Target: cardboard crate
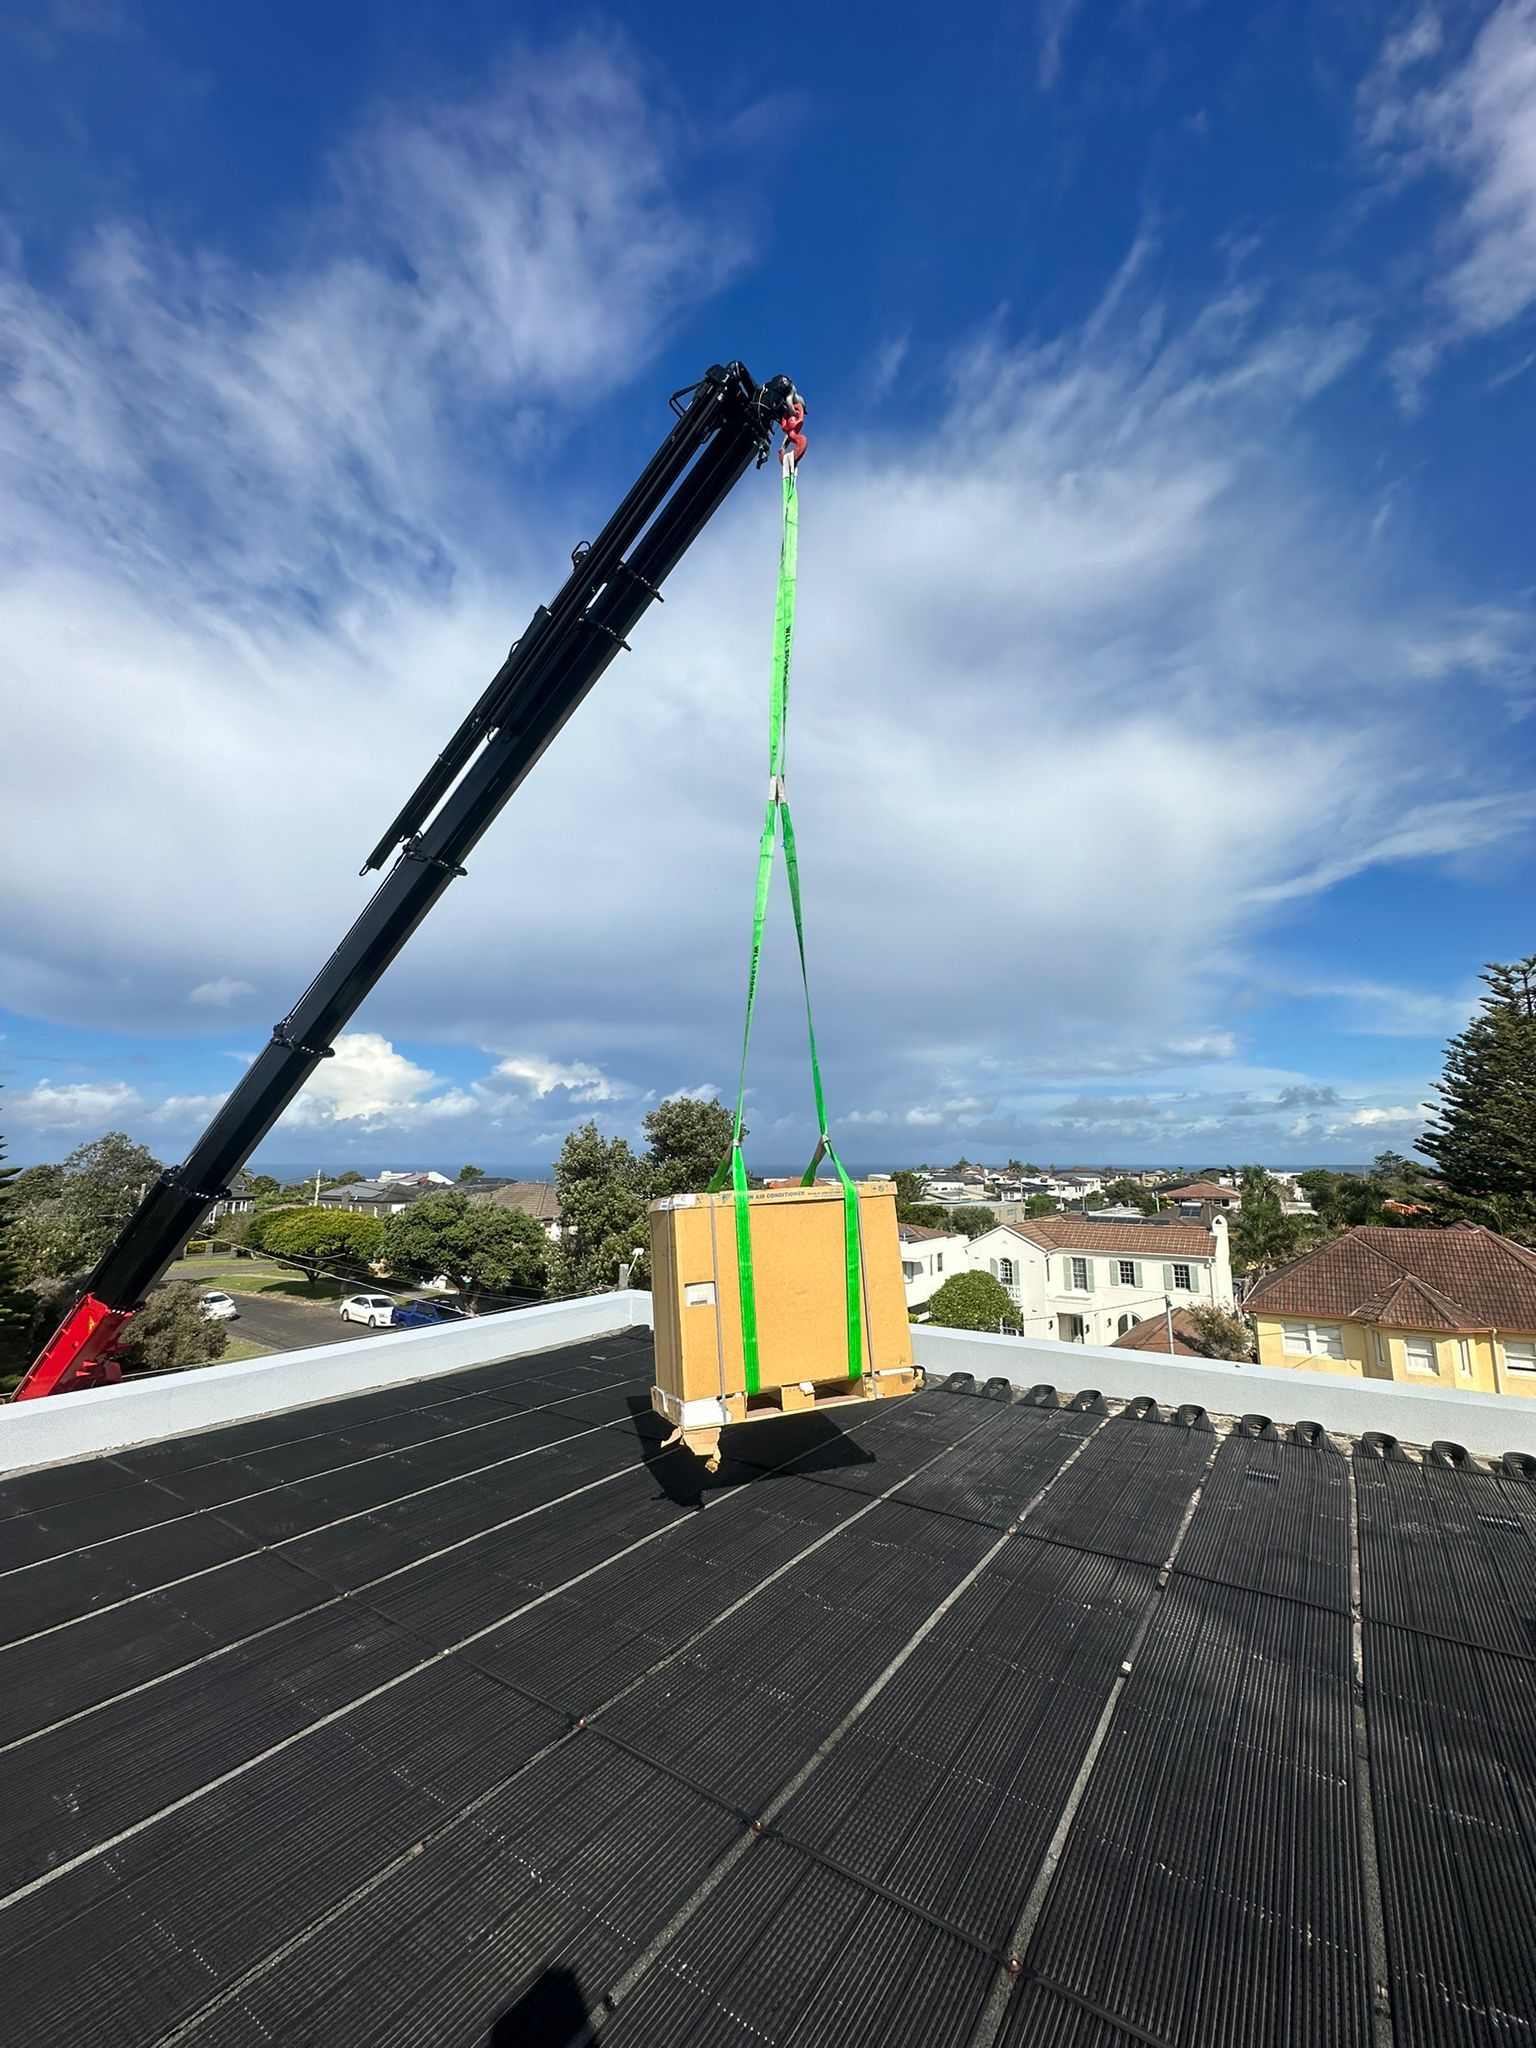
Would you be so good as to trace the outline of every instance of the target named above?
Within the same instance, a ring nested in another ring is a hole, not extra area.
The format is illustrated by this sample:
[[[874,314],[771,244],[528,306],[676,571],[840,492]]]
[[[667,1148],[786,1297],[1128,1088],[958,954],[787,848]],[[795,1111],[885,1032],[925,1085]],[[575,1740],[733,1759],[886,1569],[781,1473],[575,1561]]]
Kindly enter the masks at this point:
[[[922,1380],[913,1363],[896,1222],[894,1185],[876,1182],[861,1185],[863,1371],[857,1380],[848,1376],[844,1199],[840,1184],[758,1190],[748,1196],[759,1343],[759,1392],[749,1396],[745,1382],[734,1194],[685,1195],[652,1203],[650,1210],[656,1373],[651,1405],[673,1428],[673,1436],[718,1466],[720,1428],[800,1410],[828,1408],[911,1392]]]

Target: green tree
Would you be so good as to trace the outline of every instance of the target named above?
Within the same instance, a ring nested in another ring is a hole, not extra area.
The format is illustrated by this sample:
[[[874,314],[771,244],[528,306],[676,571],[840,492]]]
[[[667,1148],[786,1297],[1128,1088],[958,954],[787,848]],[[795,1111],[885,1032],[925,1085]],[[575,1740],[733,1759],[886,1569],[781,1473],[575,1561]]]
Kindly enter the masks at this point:
[[[903,1208],[909,1208],[922,1202],[923,1198],[922,1190],[926,1177],[922,1172],[909,1169],[895,1171],[893,1178],[895,1186],[899,1220],[911,1220],[901,1214]]]
[[[928,1303],[928,1321],[939,1326],[976,1331],[1019,1330],[1018,1310],[1001,1284],[991,1273],[973,1271],[958,1273],[945,1280]]]
[[[1150,1214],[1157,1206],[1157,1198],[1146,1188],[1126,1176],[1109,1182],[1094,1201],[1094,1206],[1134,1206],[1144,1214]]]
[[[160,1162],[145,1148],[117,1131],[75,1149],[61,1165],[32,1168],[17,1175],[9,1190],[12,1203],[12,1255],[22,1282],[72,1275],[93,1267],[137,1207],[142,1195],[161,1172]]]
[[[1240,1362],[1252,1360],[1256,1354],[1253,1327],[1241,1313],[1224,1309],[1213,1303],[1199,1303],[1186,1308],[1187,1340],[1208,1358]]]
[[[1429,1196],[1439,1221],[1468,1220],[1481,1223],[1527,1246],[1536,1247],[1536,957],[1509,964],[1490,964],[1480,976],[1489,990],[1467,1028],[1448,1043],[1433,1121],[1417,1143],[1438,1172]]]
[[[268,1233],[289,1217],[309,1213],[306,1209],[278,1201],[267,1207],[258,1206],[251,1216],[246,1228],[245,1241],[248,1248],[260,1251],[267,1250]]]
[[[1267,1271],[1293,1257],[1301,1250],[1307,1235],[1305,1218],[1286,1214],[1276,1185],[1261,1167],[1252,1166],[1243,1168],[1240,1178],[1241,1204],[1231,1228],[1231,1254],[1236,1270],[1249,1274]]]
[[[443,1275],[476,1307],[481,1295],[539,1295],[545,1290],[548,1244],[540,1224],[520,1211],[473,1203],[458,1189],[420,1199],[387,1219],[382,1226],[382,1255],[393,1277],[424,1283]]]
[[[939,1203],[917,1203],[905,1206],[898,1204],[898,1222],[948,1232],[952,1231],[951,1212]]]
[[[126,1374],[178,1369],[212,1363],[222,1356],[228,1341],[227,1324],[205,1320],[200,1311],[198,1289],[187,1283],[173,1283],[156,1288],[133,1317],[119,1346],[119,1355]]]
[[[280,1185],[274,1176],[266,1174],[259,1174],[246,1177],[245,1191],[259,1202],[264,1197],[278,1196],[280,1192]]]
[[[313,1278],[328,1273],[350,1279],[367,1277],[372,1264],[382,1256],[383,1225],[377,1218],[341,1210],[313,1207],[274,1212],[262,1232],[262,1247],[269,1255],[299,1263]]]
[[[631,1263],[631,1254],[638,1246],[643,1254],[631,1276],[638,1285],[647,1284],[649,1235],[645,1165],[622,1138],[605,1139],[591,1120],[566,1137],[554,1174],[561,1215],[561,1235],[552,1252],[553,1290],[561,1294],[603,1292],[616,1287],[619,1265]]]
[[[689,1192],[703,1192],[732,1147],[733,1115],[718,1099],[699,1101],[680,1096],[663,1102],[644,1116],[642,1127],[648,1144],[642,1177],[649,1199],[662,1199]]]
[[[995,1227],[997,1222],[996,1214],[991,1208],[979,1204],[962,1208],[957,1207],[949,1211],[950,1228],[955,1232],[969,1239],[974,1238]]]
[[[1053,1196],[1043,1193],[1037,1193],[1026,1196],[1024,1205],[1027,1217],[1049,1216],[1059,1213],[1059,1204]]]
[[[359,1184],[365,1180],[366,1176],[356,1170],[348,1170],[333,1179],[328,1179],[324,1184],[327,1189]]]
[[[458,1183],[463,1183],[483,1178],[485,1177],[484,1169],[476,1165],[466,1164],[461,1167],[457,1176]]]

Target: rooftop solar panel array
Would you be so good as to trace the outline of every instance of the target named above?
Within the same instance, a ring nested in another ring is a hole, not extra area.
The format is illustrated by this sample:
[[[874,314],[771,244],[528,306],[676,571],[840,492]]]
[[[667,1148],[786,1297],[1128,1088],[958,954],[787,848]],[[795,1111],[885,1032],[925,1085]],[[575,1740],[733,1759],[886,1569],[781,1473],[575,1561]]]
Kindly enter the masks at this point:
[[[142,2048],[601,2043],[1051,2048],[1520,2043],[1536,2036],[1536,1485],[1513,1469],[1213,1430],[1206,1420],[1027,1405],[937,1388],[841,1423],[795,1417],[743,1434],[715,1477],[662,1442],[646,1404],[651,1352],[638,1333],[21,1476],[0,1489],[0,2041]]]

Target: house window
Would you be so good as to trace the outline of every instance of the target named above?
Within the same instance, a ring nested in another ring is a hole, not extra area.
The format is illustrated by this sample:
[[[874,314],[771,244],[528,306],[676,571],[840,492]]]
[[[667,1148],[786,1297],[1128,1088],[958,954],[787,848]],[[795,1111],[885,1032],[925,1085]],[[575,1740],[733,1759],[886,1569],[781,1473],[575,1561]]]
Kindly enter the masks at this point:
[[[1472,1374],[1471,1348],[1469,1340],[1461,1337],[1458,1341],[1458,1368],[1462,1377],[1470,1378]]]
[[[1193,1286],[1191,1268],[1188,1264],[1181,1264],[1175,1263],[1173,1267],[1173,1283],[1175,1290],[1186,1291],[1192,1291]]]
[[[1390,1359],[1387,1341],[1381,1330],[1377,1329],[1373,1335],[1375,1359],[1378,1367],[1386,1371],[1390,1369]]]
[[[1409,1372],[1427,1376],[1439,1376],[1435,1342],[1431,1338],[1408,1336],[1404,1344],[1406,1364]]]
[[[1282,1323],[1282,1348],[1288,1353],[1297,1353],[1343,1360],[1345,1354],[1340,1326],[1287,1321]]]
[[[1124,1335],[1135,1325],[1135,1319],[1129,1312],[1120,1316],[1117,1326],[1117,1335]]]
[[[1504,1347],[1505,1365],[1508,1370],[1517,1372],[1536,1373],[1536,1342],[1528,1340],[1506,1340]]]
[[[1002,1284],[1006,1287],[1012,1288],[1015,1283],[1015,1268],[1013,1260],[1007,1257],[1002,1257],[997,1264],[997,1273]]]
[[[916,1282],[921,1276],[922,1269],[919,1263],[913,1262],[903,1262],[902,1268],[904,1280],[908,1283]]]
[[[1119,1284],[1126,1286],[1134,1286],[1136,1282],[1136,1269],[1133,1261],[1121,1260],[1117,1262]]]
[[[1089,1284],[1088,1260],[1080,1257],[1071,1257],[1070,1262],[1070,1285],[1073,1290],[1087,1291]]]
[[[935,1270],[938,1274],[943,1272],[943,1254],[940,1252],[936,1254],[936,1261]]]

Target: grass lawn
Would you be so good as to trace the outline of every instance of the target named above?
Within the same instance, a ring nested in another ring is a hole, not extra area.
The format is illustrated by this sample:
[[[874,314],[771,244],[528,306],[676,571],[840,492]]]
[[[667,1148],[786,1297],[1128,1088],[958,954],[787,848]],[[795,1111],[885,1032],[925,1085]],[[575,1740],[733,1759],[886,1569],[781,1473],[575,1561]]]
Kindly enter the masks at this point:
[[[232,1294],[257,1294],[317,1303],[342,1300],[362,1287],[330,1279],[310,1280],[297,1271],[259,1259],[232,1259],[211,1255],[180,1260],[171,1266],[166,1275],[167,1280],[189,1282],[205,1292],[220,1288]],[[368,1283],[371,1292],[376,1283]]]
[[[248,1360],[271,1355],[275,1347],[258,1343],[242,1338],[231,1338],[223,1354],[211,1363],[220,1365]]]

